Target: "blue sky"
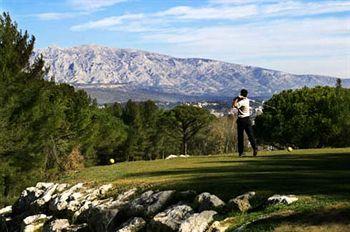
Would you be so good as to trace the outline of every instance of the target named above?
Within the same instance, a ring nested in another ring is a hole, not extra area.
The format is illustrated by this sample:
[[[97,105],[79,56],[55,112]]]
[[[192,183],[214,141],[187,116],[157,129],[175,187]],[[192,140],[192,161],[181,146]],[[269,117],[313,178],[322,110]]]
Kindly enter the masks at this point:
[[[308,73],[350,78],[350,1],[340,0],[307,1],[297,0],[173,0],[0,0],[0,10],[9,12],[21,29],[25,29],[36,36],[37,42],[35,46],[41,48],[53,45],[64,47],[69,47],[84,44],[96,44],[122,48],[133,48],[166,54],[179,57],[201,57],[221,60],[229,62],[275,69],[298,74]]]

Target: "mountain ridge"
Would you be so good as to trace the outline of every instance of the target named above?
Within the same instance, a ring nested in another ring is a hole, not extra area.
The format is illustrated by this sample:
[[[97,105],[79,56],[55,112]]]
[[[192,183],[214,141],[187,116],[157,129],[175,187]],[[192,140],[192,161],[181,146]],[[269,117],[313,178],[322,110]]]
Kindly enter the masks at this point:
[[[214,97],[228,97],[236,95],[239,89],[247,88],[252,96],[270,96],[285,89],[293,89],[305,86],[312,87],[318,85],[327,85],[334,86],[337,78],[333,77],[309,74],[297,75],[275,70],[252,66],[248,66],[209,59],[199,58],[178,58],[167,55],[134,49],[113,48],[97,45],[82,45],[69,48],[62,48],[55,46],[36,50],[34,56],[41,54],[50,68],[47,78],[54,76],[56,82],[69,84],[86,90],[92,97],[96,97],[99,103],[104,103],[114,101],[126,101],[125,95],[129,94],[133,100],[145,100],[149,98],[154,100],[169,101],[169,94],[172,101],[186,100],[191,98],[208,99]],[[350,86],[350,79],[342,79],[345,87]]]

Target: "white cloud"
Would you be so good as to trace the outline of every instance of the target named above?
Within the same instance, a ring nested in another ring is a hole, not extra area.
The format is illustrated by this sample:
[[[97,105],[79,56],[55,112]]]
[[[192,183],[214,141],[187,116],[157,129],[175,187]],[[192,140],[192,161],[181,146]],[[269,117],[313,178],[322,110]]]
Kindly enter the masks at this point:
[[[100,20],[95,21],[91,21],[83,24],[77,25],[71,27],[71,30],[76,31],[81,31],[91,29],[101,29],[108,28],[110,29],[118,25],[122,25],[125,21],[130,20],[139,20],[143,18],[143,14],[128,14],[126,15],[111,17],[104,18]]]
[[[282,2],[271,4],[264,5],[260,8],[264,14],[275,16],[307,16],[321,14],[329,13],[344,12],[350,10],[350,2],[345,1],[339,2],[341,1],[335,1],[313,2],[289,1],[282,1]]]
[[[173,16],[182,19],[194,20],[207,19],[233,20],[235,19],[247,17],[255,15],[258,13],[257,6],[253,5],[244,5],[246,6],[232,7],[210,7],[196,8],[184,6],[175,7],[158,13],[154,15],[163,17],[167,16]]]
[[[226,21],[230,21],[234,22],[239,19],[250,20],[263,20],[273,18],[293,17],[297,16],[306,17],[319,14],[343,12],[350,11],[350,1],[334,1],[312,2],[294,1],[281,1],[277,2],[265,1],[265,4],[258,4],[257,1],[247,1],[248,3],[256,2],[253,4],[225,5],[209,5],[205,7],[199,7],[181,6],[173,7],[163,11],[145,14],[129,14],[109,17],[94,21],[89,22],[71,27],[72,30],[79,30],[98,29],[111,30],[113,26],[113,30],[118,30],[117,25],[125,29],[129,24],[134,25],[138,25],[138,31],[142,31],[142,25],[147,27],[147,32],[153,26],[158,27],[162,27],[163,24],[168,24],[172,21],[172,26],[179,27],[176,24],[186,21],[200,22],[200,20],[211,20],[211,22]],[[97,1],[100,5],[115,2],[111,0],[107,1],[103,0],[102,2]],[[244,2],[239,0],[232,1],[220,0],[220,2],[235,2],[233,3]],[[142,15],[142,17],[130,17],[130,15]],[[157,25],[153,25],[152,22],[160,23]],[[145,21],[151,23],[151,24],[146,25]],[[82,0],[73,0],[77,2]]]
[[[99,10],[103,9],[107,7],[112,6],[119,3],[127,1],[128,0],[66,0],[68,4],[72,7],[73,7],[73,11],[67,12],[61,13],[63,12],[47,12],[36,14],[34,16],[41,20],[59,20],[73,18],[83,15],[87,15]]]
[[[40,13],[35,15],[38,19],[43,20],[59,20],[71,18],[77,17],[78,15],[82,15],[82,13],[80,12],[68,12],[64,13],[52,12],[47,12],[45,13]]]
[[[76,9],[78,10],[87,11],[94,11],[102,9],[106,7],[112,6],[119,3],[127,1],[128,0],[67,0],[69,4],[70,5]]]
[[[211,4],[216,5],[214,4],[223,5],[241,5],[245,4],[256,3],[262,2],[265,0],[208,0],[209,4]],[[265,1],[266,3],[266,0]]]

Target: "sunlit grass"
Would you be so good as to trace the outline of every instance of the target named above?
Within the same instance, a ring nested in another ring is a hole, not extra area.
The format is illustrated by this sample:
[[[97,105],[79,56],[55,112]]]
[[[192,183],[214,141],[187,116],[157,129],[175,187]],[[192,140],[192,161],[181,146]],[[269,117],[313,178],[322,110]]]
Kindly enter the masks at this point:
[[[326,226],[335,223],[335,227],[330,226],[329,231],[335,231],[334,228],[343,228],[350,224],[350,218],[338,220],[345,213],[350,212],[350,148],[342,148],[340,149],[312,149],[304,150],[260,152],[259,157],[253,157],[248,153],[246,157],[238,158],[236,154],[229,155],[199,156],[166,160],[127,162],[106,166],[99,166],[87,168],[77,173],[72,173],[61,178],[60,182],[86,182],[93,185],[107,183],[112,183],[120,190],[131,187],[137,187],[141,189],[169,189],[186,190],[191,189],[201,192],[207,191],[217,195],[226,201],[233,197],[248,191],[255,191],[262,199],[274,194],[294,194],[300,197],[300,201],[290,206],[277,206],[258,212],[243,214],[232,212],[230,221],[232,230],[245,222],[270,214],[275,216],[254,224],[252,228],[248,227],[247,231],[286,231],[290,230],[305,231],[323,228],[322,221],[328,213],[333,211],[334,222],[326,222]],[[314,223],[314,227],[310,227],[310,223]]]

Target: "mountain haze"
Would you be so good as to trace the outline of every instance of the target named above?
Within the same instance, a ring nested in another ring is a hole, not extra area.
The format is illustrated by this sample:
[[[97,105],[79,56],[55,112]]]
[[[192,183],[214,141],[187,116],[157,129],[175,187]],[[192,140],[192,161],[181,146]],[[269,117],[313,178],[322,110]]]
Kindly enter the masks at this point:
[[[67,83],[84,89],[101,103],[120,101],[125,101],[130,98],[136,100],[143,100],[148,99],[168,101],[197,100],[224,98],[228,98],[237,94],[239,89],[246,88],[256,97],[268,97],[285,89],[293,89],[305,86],[327,85],[334,86],[337,78],[317,75],[295,75],[283,72],[256,67],[239,65],[215,60],[195,58],[179,58],[133,49],[121,49],[92,45],[84,45],[79,47],[65,48],[53,47],[37,50],[35,55],[41,53],[50,69],[48,77],[54,77],[56,82]],[[344,86],[350,86],[350,79],[343,79]]]

